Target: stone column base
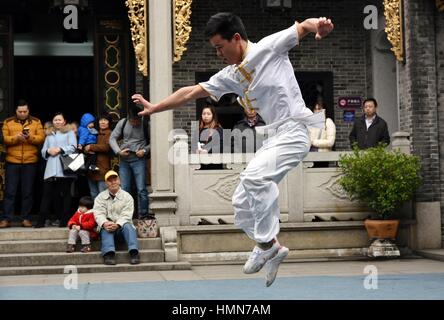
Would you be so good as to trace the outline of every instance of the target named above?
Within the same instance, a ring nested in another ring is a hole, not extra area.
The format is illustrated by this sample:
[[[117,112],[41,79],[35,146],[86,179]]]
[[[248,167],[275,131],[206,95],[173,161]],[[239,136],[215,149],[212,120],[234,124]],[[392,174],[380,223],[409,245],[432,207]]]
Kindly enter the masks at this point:
[[[160,230],[162,242],[162,248],[165,252],[165,262],[174,262],[178,261],[178,255],[177,236],[177,232],[175,227],[161,227]]]
[[[437,249],[441,248],[441,215],[440,202],[436,201],[437,202],[416,202],[416,219],[417,223],[416,227],[417,245],[416,249]]]
[[[153,192],[150,196],[150,211],[156,215],[157,222],[160,227],[165,226],[175,226],[179,225],[179,218],[175,214],[177,207],[176,201],[177,195],[176,193],[166,192],[165,193],[159,192]]]

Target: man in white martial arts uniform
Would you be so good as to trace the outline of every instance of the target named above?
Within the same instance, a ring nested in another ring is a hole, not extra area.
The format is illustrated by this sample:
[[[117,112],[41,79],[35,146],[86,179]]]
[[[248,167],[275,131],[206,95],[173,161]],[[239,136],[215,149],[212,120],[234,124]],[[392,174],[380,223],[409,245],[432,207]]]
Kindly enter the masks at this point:
[[[268,126],[257,128],[269,133],[273,132],[256,154],[240,177],[240,183],[233,196],[233,203],[235,214],[235,224],[244,230],[247,235],[257,243],[244,267],[244,273],[256,273],[266,264],[266,286],[271,285],[275,279],[279,265],[288,254],[289,249],[280,245],[276,238],[279,230],[278,184],[289,170],[295,167],[309,153],[310,143],[307,126],[322,127],[325,119],[323,113],[313,114],[305,105],[287,53],[307,34],[313,32],[318,40],[324,37],[333,30],[333,23],[327,18],[311,18],[295,24],[284,30],[266,37],[257,43],[249,42],[243,23],[240,18],[230,13],[218,13],[210,18],[205,29],[205,35],[218,54],[229,65],[205,82],[180,89],[157,104],[150,103],[138,94],[133,95],[134,102],[144,105],[144,109],[139,115],[147,115],[181,106],[192,100],[210,96],[217,101],[226,93],[237,93],[239,102],[244,108],[255,109],[262,117]]]

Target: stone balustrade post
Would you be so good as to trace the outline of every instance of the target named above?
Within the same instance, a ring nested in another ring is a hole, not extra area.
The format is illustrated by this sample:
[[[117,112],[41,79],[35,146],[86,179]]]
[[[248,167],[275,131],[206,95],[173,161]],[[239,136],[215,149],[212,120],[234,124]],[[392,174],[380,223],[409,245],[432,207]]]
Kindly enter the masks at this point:
[[[407,132],[403,132],[399,131],[393,134],[392,137],[391,149],[393,150],[397,149],[406,154],[411,154],[411,144],[409,139],[411,135]]]

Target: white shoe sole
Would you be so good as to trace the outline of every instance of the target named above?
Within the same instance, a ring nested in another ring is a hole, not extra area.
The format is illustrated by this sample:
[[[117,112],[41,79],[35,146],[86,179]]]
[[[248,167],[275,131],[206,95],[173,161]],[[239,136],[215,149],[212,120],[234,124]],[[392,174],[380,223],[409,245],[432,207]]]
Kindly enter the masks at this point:
[[[267,262],[265,266],[266,266],[266,286],[268,287],[272,285],[277,275],[279,267],[282,261],[288,256],[289,250],[288,248],[284,247],[283,247],[279,249],[279,250],[275,257],[274,257]]]

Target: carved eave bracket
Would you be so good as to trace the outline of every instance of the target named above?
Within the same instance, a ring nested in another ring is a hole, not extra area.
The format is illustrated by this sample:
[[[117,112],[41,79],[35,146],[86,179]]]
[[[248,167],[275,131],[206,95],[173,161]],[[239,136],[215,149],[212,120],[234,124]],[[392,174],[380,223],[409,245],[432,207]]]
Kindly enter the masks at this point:
[[[128,0],[124,2],[128,8],[128,16],[131,24],[131,28],[132,40],[136,58],[138,65],[138,69],[145,77],[148,76],[148,44],[147,31],[148,27],[147,20],[147,9],[145,4],[146,0]]]
[[[180,61],[183,54],[187,49],[185,44],[188,42],[192,28],[191,25],[191,8],[192,0],[173,0],[174,16],[174,40],[173,38],[174,46],[174,56],[173,61],[176,62]]]
[[[386,22],[386,26],[385,31],[387,33],[387,37],[392,46],[391,50],[394,52],[395,56],[398,61],[402,62],[404,61],[403,38],[403,21],[402,14],[403,16],[402,7],[402,0],[384,0],[384,13]]]

